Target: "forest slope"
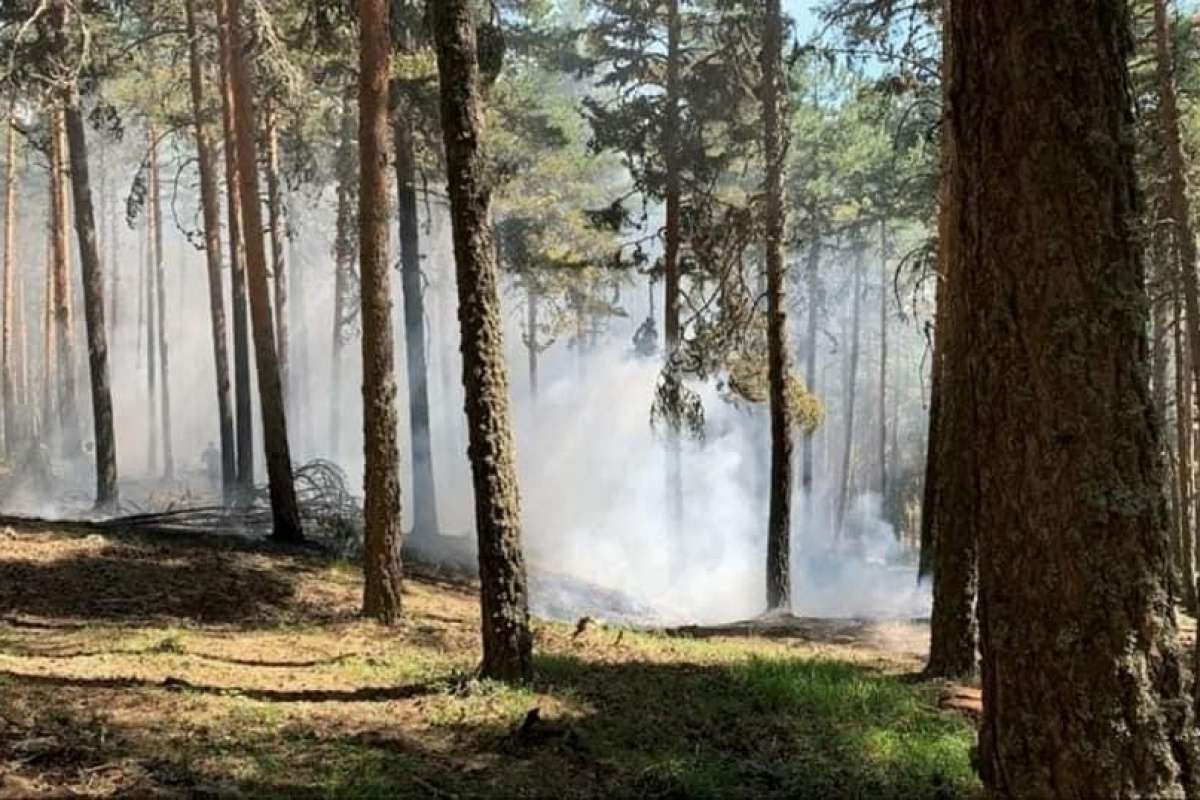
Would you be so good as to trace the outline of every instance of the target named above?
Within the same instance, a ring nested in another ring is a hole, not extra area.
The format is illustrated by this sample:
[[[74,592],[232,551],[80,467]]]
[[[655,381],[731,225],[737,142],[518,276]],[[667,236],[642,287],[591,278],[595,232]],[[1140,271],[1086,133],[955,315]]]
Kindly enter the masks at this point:
[[[914,661],[858,642],[744,638],[696,640],[614,628],[539,622],[535,627],[536,681],[523,690],[476,681],[478,607],[473,587],[423,576],[406,581],[402,622],[391,631],[356,618],[362,584],[357,571],[322,558],[227,537],[70,534],[59,531],[4,529],[0,539],[0,797],[72,792],[94,795],[353,797],[372,796],[751,796],[960,797],[977,792],[968,756],[974,733],[965,718],[936,708],[937,687],[908,680]]]

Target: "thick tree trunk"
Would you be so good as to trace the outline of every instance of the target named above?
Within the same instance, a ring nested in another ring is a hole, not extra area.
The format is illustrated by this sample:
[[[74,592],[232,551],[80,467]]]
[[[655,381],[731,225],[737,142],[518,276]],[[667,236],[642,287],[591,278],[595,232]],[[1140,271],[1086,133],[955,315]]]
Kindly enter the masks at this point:
[[[359,219],[364,441],[364,614],[384,624],[394,624],[401,612],[401,510],[391,289],[390,285],[388,192],[387,187],[389,130],[387,100],[391,43],[388,0],[360,0],[359,137],[360,174]]]
[[[466,411],[474,488],[482,605],[483,660],[481,671],[484,677],[527,681],[531,676],[531,641],[514,448],[509,419],[508,379],[503,353],[503,335],[494,234],[490,221],[490,191],[481,139],[484,127],[483,100],[476,54],[476,35],[470,0],[446,0],[429,6],[439,69],[442,117],[453,227]]]
[[[285,253],[286,218],[282,186],[281,186],[277,112],[272,104],[268,102],[265,117],[265,133],[267,152],[266,164],[267,168],[268,204],[274,298],[275,325],[281,384],[285,395],[285,407],[289,407],[288,390],[290,386],[290,357],[288,315],[288,277]]]
[[[839,539],[844,535],[844,524],[850,498],[853,460],[857,397],[856,390],[860,355],[863,278],[865,251],[860,247],[855,250],[852,286],[852,302],[849,358],[847,368],[843,405],[845,416],[843,447],[836,520],[836,534]]]
[[[160,370],[159,400],[161,405],[161,429],[163,452],[164,478],[174,478],[173,437],[172,426],[168,342],[166,332],[166,299],[163,233],[163,218],[161,204],[161,189],[156,141],[150,152],[149,209],[153,222],[153,233],[152,246],[155,295],[151,302],[157,302],[157,319],[153,335],[156,336]],[[151,136],[155,133],[152,127]]]
[[[15,253],[16,237],[16,159],[17,155],[15,120],[11,112],[5,120],[6,135],[4,196],[5,203],[3,239],[4,243],[3,278],[3,325],[0,346],[3,374],[3,425],[5,452],[10,461],[15,458],[18,436],[17,430],[16,371],[14,362],[13,321],[16,310],[14,303],[14,284],[16,265]]]
[[[84,121],[78,93],[73,87],[66,94],[64,117],[69,149],[72,187],[74,196],[75,224],[83,276],[83,300],[88,348],[95,447],[94,451],[97,487],[96,508],[103,511],[115,511],[118,501],[118,480],[113,406],[108,364],[107,332],[105,324],[104,277],[98,248],[89,173]]]
[[[229,73],[234,110],[234,139],[237,145],[240,195],[246,258],[246,275],[251,314],[268,480],[273,519],[273,537],[279,541],[296,542],[304,540],[294,483],[270,301],[270,294],[262,233],[263,229],[255,136],[256,126],[253,111],[253,66],[242,47],[240,0],[228,0],[226,7],[226,41],[230,51],[227,57],[231,66]]]
[[[428,385],[427,348],[425,338],[426,319],[420,263],[420,237],[418,213],[414,141],[411,116],[402,110],[393,121],[395,141],[395,167],[398,192],[399,234],[401,254],[401,273],[404,309],[404,328],[408,389],[413,485],[413,534],[416,540],[436,536],[439,530],[434,472]]]
[[[223,500],[227,503],[233,501],[237,474],[233,411],[231,400],[228,343],[220,244],[220,204],[212,152],[212,144],[205,115],[203,78],[194,0],[186,0],[185,7],[189,48],[189,75],[200,184],[201,203],[203,216],[211,327],[213,346],[222,473]]]
[[[788,132],[782,57],[783,23],[780,0],[767,0],[764,41],[761,55],[763,71],[763,124],[766,171],[766,240],[765,244],[768,309],[768,363],[771,454],[766,589],[768,609],[786,609],[790,607],[790,555],[792,464],[792,415],[787,400],[787,383],[789,368],[786,310],[784,299],[785,270],[783,253],[786,219],[784,200],[784,169]]]
[[[234,363],[235,429],[237,456],[237,493],[239,502],[249,502],[253,493],[255,478],[252,388],[250,371],[248,306],[245,257],[245,238],[243,234],[240,189],[241,180],[237,154],[237,124],[235,116],[232,55],[234,51],[229,45],[227,20],[230,0],[216,0],[217,27],[220,51],[220,73],[227,207],[227,219],[231,281],[231,308]]]
[[[355,185],[357,172],[354,154],[354,108],[351,99],[352,89],[348,87],[342,110],[340,139],[337,163],[338,180],[336,226],[334,249],[335,273],[332,351],[331,410],[331,448],[336,457],[340,447],[340,382],[342,355],[348,336],[353,278],[351,274],[357,251],[354,240],[354,206],[357,189]]]
[[[946,215],[956,308],[967,309],[952,328],[965,356],[948,360],[947,382],[961,383],[963,401],[944,408],[949,431],[967,431],[956,443],[979,454],[966,478],[979,488],[972,512],[978,526],[983,694],[979,763],[985,785],[997,797],[1177,797],[1197,790],[1193,718],[1183,695],[1184,675],[1169,587],[1170,550],[1163,499],[1159,439],[1149,397],[1146,333],[1148,306],[1135,222],[1138,218],[1128,60],[1132,43],[1125,0],[1056,4],[1026,2],[995,4],[949,0],[947,20],[947,115],[943,133],[952,142]]]
[[[77,405],[76,364],[72,299],[71,260],[68,235],[69,218],[67,144],[63,109],[57,106],[52,115],[53,127],[51,136],[54,238],[54,334],[56,343],[59,427],[61,450],[66,458],[75,458],[81,453],[81,439]]]

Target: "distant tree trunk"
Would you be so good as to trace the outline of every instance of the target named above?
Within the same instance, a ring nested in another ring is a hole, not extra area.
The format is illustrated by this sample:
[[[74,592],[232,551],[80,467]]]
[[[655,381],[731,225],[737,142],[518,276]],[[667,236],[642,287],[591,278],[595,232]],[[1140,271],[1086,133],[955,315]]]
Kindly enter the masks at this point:
[[[389,233],[387,176],[389,131],[387,102],[391,45],[388,0],[360,0],[359,136],[360,174],[359,214],[360,266],[360,309],[362,324],[363,404],[365,462],[364,545],[364,614],[384,624],[394,624],[401,612],[401,491],[400,487],[390,269],[388,253]]]
[[[293,542],[304,541],[294,482],[270,301],[270,294],[262,233],[263,229],[261,207],[259,201],[259,183],[253,107],[254,92],[253,65],[242,48],[240,0],[227,0],[226,38],[229,48],[230,76],[235,114],[234,137],[237,147],[246,259],[246,274],[251,313],[267,470],[274,525],[273,537],[281,541]]]
[[[356,169],[354,154],[354,113],[351,88],[348,87],[343,105],[337,166],[338,180],[336,226],[334,249],[335,265],[334,307],[332,349],[331,412],[331,446],[336,458],[340,445],[340,382],[342,351],[347,340],[351,305],[352,267],[357,253],[353,237]]]
[[[22,271],[16,281],[16,324],[19,359],[19,403],[21,410],[19,429],[22,442],[29,439],[33,401],[30,383],[30,353],[28,341],[28,330],[26,296],[27,273]]]
[[[815,393],[818,381],[817,356],[821,300],[820,296],[819,265],[821,245],[819,236],[814,236],[810,246],[805,276],[808,298],[807,341],[805,371],[805,382],[808,390]],[[801,476],[802,488],[806,500],[807,516],[811,519],[815,508],[814,485],[814,431],[805,432],[802,441]]]
[[[308,319],[305,285],[305,277],[297,247],[297,239],[304,226],[296,224],[293,228],[293,235],[288,238],[288,267],[290,271],[289,283],[292,300],[289,304],[289,311],[298,334],[294,342],[294,367],[291,371],[292,385],[289,396],[292,409],[297,409],[292,417],[300,421],[300,431],[296,435],[301,443],[297,446],[302,458],[312,451],[314,437],[310,398]],[[297,209],[293,206],[291,213],[296,215]],[[301,324],[295,325],[298,320]],[[294,215],[291,220],[295,222]]]
[[[666,181],[664,245],[664,328],[668,370],[678,370],[674,357],[681,342],[680,303],[680,253],[682,242],[682,166],[680,154],[681,102],[682,21],[680,0],[668,0],[668,43],[666,73],[666,119],[663,131],[663,140]],[[682,443],[678,433],[669,433],[667,444],[667,475],[668,497],[671,519],[676,528],[681,528],[684,512],[682,462]]]
[[[947,216],[958,309],[953,331],[966,355],[945,381],[960,384],[963,402],[945,407],[950,430],[967,432],[954,443],[978,454],[965,478],[979,488],[971,513],[978,526],[983,697],[978,764],[992,797],[1180,797],[1198,790],[1193,715],[1183,696],[1184,674],[1168,580],[1170,563],[1157,435],[1147,380],[1147,298],[1138,238],[1129,68],[1132,40],[1127,2],[979,4],[976,0],[950,0],[946,20],[948,104],[943,134],[952,141]]]
[[[15,387],[16,372],[14,363],[13,320],[16,310],[14,303],[16,209],[16,139],[15,120],[11,109],[5,121],[6,134],[4,195],[5,199],[3,283],[3,326],[0,344],[2,351],[3,386],[3,423],[5,451],[10,461],[15,457],[17,439],[17,407]]]
[[[884,219],[880,224],[880,355],[878,419],[879,425],[878,457],[879,463],[879,490],[885,515],[888,513],[888,476],[887,453],[888,427],[887,387],[888,381],[888,329],[889,325],[888,298],[889,271],[888,266],[889,244],[887,223]]]
[[[212,144],[205,116],[203,78],[194,0],[186,0],[185,8],[189,46],[189,74],[200,186],[201,202],[203,216],[211,327],[213,344],[219,433],[222,463],[222,484],[224,501],[229,504],[234,498],[237,474],[233,411],[231,400],[227,330],[221,257],[219,196],[212,155]]]
[[[160,368],[159,400],[161,404],[161,418],[163,453],[164,478],[174,478],[173,440],[171,409],[168,346],[166,331],[166,299],[163,234],[163,218],[161,206],[161,190],[157,151],[157,138],[150,152],[150,169],[149,208],[153,223],[153,237],[152,244],[155,297],[150,303],[157,302],[157,324],[153,335],[157,337],[157,346]],[[152,138],[156,132],[151,128]]]
[[[148,447],[148,471],[152,476],[158,472],[159,443],[158,439],[159,423],[159,410],[157,373],[159,361],[157,355],[157,304],[155,288],[159,276],[155,265],[157,248],[155,243],[158,239],[156,225],[160,221],[154,211],[155,202],[153,189],[154,181],[150,180],[147,188],[146,203],[146,230],[144,303],[146,307],[146,324],[145,331],[146,343],[148,399],[147,420],[149,426]],[[147,132],[148,144],[148,158],[152,164],[156,159],[157,142],[155,129],[151,127]]]
[[[843,403],[845,411],[844,446],[842,454],[841,477],[839,485],[839,497],[837,509],[836,534],[839,538],[843,536],[845,518],[848,508],[850,494],[854,448],[856,389],[860,351],[864,259],[865,251],[860,247],[856,249],[854,259],[853,288],[849,359],[847,371],[845,396]]]
[[[526,343],[528,379],[531,399],[536,402],[539,388],[539,343],[537,334],[539,322],[539,299],[537,290],[531,277],[526,286],[526,317],[527,339]]]
[[[34,432],[35,440],[39,439],[48,443],[55,425],[56,417],[54,382],[56,366],[56,351],[54,333],[54,308],[55,304],[54,277],[55,226],[53,220],[57,203],[52,170],[51,175],[49,205],[50,211],[47,229],[46,253],[44,274],[45,278],[42,319],[42,368],[41,372],[42,390],[41,406],[42,416],[40,430]]]
[[[482,605],[483,677],[510,680],[529,680],[532,668],[525,565],[522,549],[520,515],[515,458],[509,418],[508,382],[503,353],[503,335],[494,234],[490,221],[490,191],[481,139],[484,127],[482,90],[476,55],[476,35],[470,0],[446,0],[429,6],[439,69],[442,117],[455,252],[469,454],[473,475]]]
[[[1182,597],[1186,608],[1194,613],[1196,601],[1191,510],[1193,493],[1193,402],[1192,383],[1188,369],[1191,348],[1196,345],[1188,340],[1176,280],[1174,307],[1174,327],[1176,430],[1176,462],[1175,466],[1176,514],[1173,541],[1175,575],[1181,583]]]
[[[97,241],[89,174],[84,122],[78,92],[73,86],[66,94],[64,115],[70,155],[71,181],[74,194],[75,222],[83,276],[83,300],[88,347],[95,446],[95,463],[97,486],[96,509],[106,511],[115,510],[118,500],[116,448],[113,407],[108,365],[108,350],[104,311],[104,278]]]
[[[768,358],[771,464],[767,550],[767,602],[770,609],[790,608],[790,540],[792,473],[792,415],[787,400],[787,384],[789,368],[786,308],[784,302],[784,262],[783,253],[786,219],[784,192],[784,171],[788,131],[782,58],[783,24],[780,0],[767,0],[765,30],[762,49],[764,150],[766,166],[766,237],[765,244],[768,309]]]
[[[63,109],[58,105],[51,116],[53,121],[51,141],[52,161],[52,183],[54,194],[54,207],[52,216],[54,228],[54,333],[56,341],[59,426],[62,453],[69,458],[77,457],[81,452],[79,417],[77,406],[76,365],[72,300],[71,261],[68,234],[69,221],[67,144]]]
[[[288,279],[285,251],[286,219],[283,192],[281,184],[277,112],[272,102],[266,105],[265,125],[268,202],[274,296],[275,325],[281,383],[284,391],[286,408],[289,401],[287,395],[290,384],[290,373],[288,311]]]
[[[425,338],[426,321],[420,260],[420,237],[417,201],[416,168],[411,114],[402,111],[393,120],[395,143],[395,166],[398,191],[399,235],[401,254],[401,273],[404,308],[404,325],[411,442],[411,466],[413,478],[413,535],[417,540],[438,535],[437,497],[434,474],[428,382],[427,348]]]
[[[120,268],[122,259],[120,253],[117,209],[119,205],[113,202],[108,184],[108,168],[105,169],[106,179],[102,191],[107,199],[101,224],[108,223],[109,233],[105,240],[105,250],[102,256],[102,262],[106,265],[110,276],[109,299],[110,308],[107,321],[111,333],[115,342],[119,325]]]
[[[235,116],[232,55],[234,51],[229,45],[227,20],[230,12],[230,0],[216,0],[217,29],[220,51],[220,72],[230,265],[232,333],[234,360],[235,427],[237,449],[237,491],[239,502],[249,502],[254,489],[254,449],[253,416],[250,367],[248,305],[245,264],[245,237],[242,228],[242,214],[240,192],[241,181],[237,153],[237,125]]]

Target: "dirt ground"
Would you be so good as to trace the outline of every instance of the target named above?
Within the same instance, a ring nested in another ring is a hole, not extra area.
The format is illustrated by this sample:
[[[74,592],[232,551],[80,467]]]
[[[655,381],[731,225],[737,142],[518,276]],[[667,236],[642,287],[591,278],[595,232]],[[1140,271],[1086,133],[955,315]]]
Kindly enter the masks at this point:
[[[928,633],[920,624],[806,621],[776,636],[737,642],[749,632],[717,632],[717,643],[606,627],[538,622],[534,631],[540,673],[550,676],[526,689],[495,688],[473,679],[478,649],[477,597],[471,585],[422,575],[407,579],[404,620],[391,630],[357,618],[361,587],[356,569],[321,557],[230,537],[91,534],[0,528],[0,796],[345,796],[388,795],[467,796],[476,792],[591,797],[642,785],[636,754],[607,759],[598,751],[628,746],[623,738],[661,741],[665,752],[645,770],[688,758],[674,753],[677,720],[646,721],[647,705],[677,690],[691,696],[736,673],[745,658],[831,658],[871,676],[912,673],[919,667]],[[735,748],[738,731],[695,731],[698,748]],[[715,708],[696,725],[717,725],[731,711]],[[692,785],[672,773],[667,788]],[[586,722],[604,713],[604,724]]]

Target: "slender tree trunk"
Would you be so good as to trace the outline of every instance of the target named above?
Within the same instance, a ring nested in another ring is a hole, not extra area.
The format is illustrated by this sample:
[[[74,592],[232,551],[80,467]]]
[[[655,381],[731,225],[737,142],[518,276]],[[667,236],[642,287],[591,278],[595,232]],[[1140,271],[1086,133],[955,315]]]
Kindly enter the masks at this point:
[[[1127,2],[980,4],[974,0],[950,0],[946,19],[948,110],[943,134],[952,142],[945,230],[949,232],[956,293],[956,335],[966,355],[945,380],[961,384],[963,401],[943,410],[968,434],[954,443],[978,453],[966,478],[979,489],[972,513],[978,527],[983,696],[979,759],[983,781],[993,797],[1180,797],[1197,791],[1193,718],[1187,702],[1168,577],[1170,563],[1158,435],[1149,397],[1146,331],[1148,307],[1138,236],[1129,69],[1132,40]]]
[[[3,296],[3,326],[0,347],[2,351],[3,386],[3,420],[5,451],[10,461],[15,457],[18,438],[17,428],[16,373],[14,362],[13,321],[16,310],[14,303],[14,281],[16,266],[15,250],[16,240],[16,180],[17,158],[15,121],[11,109],[6,121],[5,174],[4,190],[5,204],[4,229]]]
[[[150,190],[149,207],[153,222],[153,234],[152,244],[155,296],[150,302],[157,302],[157,321],[153,335],[157,337],[157,347],[160,369],[159,399],[161,406],[161,417],[164,477],[169,479],[174,477],[173,439],[171,409],[168,346],[166,331],[166,295],[164,261],[163,220],[161,205],[161,189],[156,141],[150,152]]]
[[[819,236],[814,236],[810,246],[805,276],[808,298],[807,338],[805,372],[805,382],[809,392],[816,392],[818,380],[817,359],[820,309],[821,305],[819,273],[819,264],[821,245]],[[810,520],[815,509],[814,482],[814,442],[816,430],[805,432],[802,441],[801,474],[802,489],[806,500],[807,515]]]
[[[664,272],[664,328],[668,370],[679,371],[675,355],[681,343],[680,302],[680,253],[682,242],[682,166],[680,154],[681,102],[681,52],[682,24],[680,0],[668,0],[668,44],[666,74],[666,119],[663,134],[664,157],[666,173]],[[667,444],[667,474],[668,500],[672,520],[676,528],[681,528],[684,514],[682,462],[682,442],[678,433],[669,433]],[[682,381],[682,375],[674,375],[674,380]]]
[[[158,473],[160,411],[158,381],[158,367],[157,306],[155,290],[158,274],[155,264],[157,249],[155,243],[158,237],[156,229],[159,220],[154,208],[155,203],[153,190],[154,180],[147,189],[146,210],[145,285],[146,325],[145,329],[147,368],[148,408],[147,420],[149,425],[148,450],[148,471],[151,476]],[[148,132],[148,156],[151,164],[155,163],[157,146],[155,129],[151,127]]]
[[[360,0],[359,136],[360,174],[359,221],[363,383],[365,518],[363,613],[385,624],[394,624],[401,612],[401,506],[391,294],[388,251],[389,235],[387,175],[389,127],[387,102],[391,45],[388,0]]]
[[[340,382],[342,351],[348,337],[352,282],[352,266],[357,252],[353,236],[356,171],[354,152],[354,110],[352,100],[352,89],[348,86],[342,110],[341,133],[338,156],[338,187],[335,244],[335,267],[334,310],[332,347],[331,416],[331,446],[335,455],[340,451]]]
[[[102,190],[108,199],[101,224],[108,223],[109,231],[105,241],[106,248],[102,260],[107,266],[110,279],[109,298],[110,308],[107,321],[115,342],[119,326],[119,309],[121,256],[118,223],[118,212],[119,204],[113,202],[106,177],[105,186]]]
[[[237,473],[234,422],[231,395],[227,330],[221,257],[220,226],[220,204],[212,152],[212,144],[205,115],[203,75],[195,10],[195,0],[185,0],[185,8],[189,46],[189,77],[192,100],[193,124],[196,142],[205,243],[205,252],[209,292],[209,304],[215,369],[218,421],[221,455],[223,499],[228,504],[234,499]]]
[[[536,402],[539,388],[539,342],[538,338],[539,312],[539,299],[537,290],[531,278],[526,287],[526,326],[528,331],[526,344],[527,356],[527,368],[531,400]]]
[[[51,174],[51,191],[49,199],[50,219],[47,228],[47,245],[45,261],[45,280],[42,321],[42,399],[41,403],[42,417],[40,430],[34,432],[34,438],[48,443],[54,430],[57,418],[56,412],[54,382],[56,366],[56,350],[54,332],[54,309],[55,305],[54,276],[55,226],[53,220],[56,204],[56,194],[53,184],[53,168]]]
[[[888,513],[888,466],[887,461],[888,417],[888,336],[889,330],[888,297],[889,273],[888,266],[889,246],[887,221],[880,221],[880,355],[878,419],[879,423],[878,457],[879,463],[879,490],[885,515]]]
[[[434,472],[428,382],[427,348],[425,338],[426,319],[420,263],[420,244],[414,142],[411,115],[402,111],[393,122],[395,141],[395,167],[398,192],[399,228],[409,409],[413,484],[413,534],[416,540],[436,536],[439,530]]]
[[[1188,341],[1179,296],[1177,279],[1174,306],[1175,397],[1176,405],[1176,514],[1173,541],[1175,568],[1174,573],[1181,583],[1182,596],[1186,609],[1195,612],[1195,578],[1192,548],[1192,523],[1191,514],[1193,491],[1193,406],[1192,384],[1188,367],[1192,342]]]
[[[229,74],[235,112],[234,137],[237,147],[246,260],[246,275],[252,322],[268,479],[274,525],[273,537],[281,541],[295,542],[304,540],[294,482],[270,301],[270,294],[262,233],[263,229],[259,190],[257,151],[254,133],[257,129],[253,112],[254,86],[253,65],[243,52],[239,0],[226,0],[226,41],[230,51],[226,56],[231,66]]]
[[[95,463],[97,486],[96,509],[106,511],[115,510],[118,502],[117,464],[113,406],[108,365],[108,350],[104,311],[104,278],[97,240],[89,173],[84,121],[77,90],[73,87],[66,92],[64,118],[69,149],[71,182],[74,195],[75,223],[83,276],[83,300],[88,347],[95,448]]]
[[[784,296],[785,267],[783,253],[786,219],[784,192],[784,171],[788,132],[782,59],[783,23],[780,0],[767,0],[764,41],[762,49],[764,142],[766,169],[766,256],[768,315],[768,358],[771,459],[767,560],[767,602],[770,609],[790,608],[790,554],[792,467],[792,415],[787,400],[787,383],[789,371],[787,317]]]
[[[280,165],[277,112],[271,102],[266,105],[265,126],[268,199],[276,334],[280,377],[285,397],[285,408],[289,401],[290,374],[288,308],[288,275],[285,255],[286,215],[280,176]]]
[[[81,453],[81,445],[78,410],[76,404],[77,391],[71,280],[68,229],[69,206],[67,193],[68,170],[66,149],[67,145],[63,109],[58,105],[52,114],[53,128],[51,135],[54,239],[54,334],[56,341],[59,426],[61,450],[65,457],[74,458]]]
[[[839,485],[839,495],[836,524],[836,534],[840,539],[844,532],[844,523],[849,503],[854,447],[856,392],[860,351],[861,325],[861,314],[865,252],[861,247],[856,249],[854,259],[853,288],[849,359],[847,367],[846,388],[843,404],[845,410],[844,447],[842,454],[841,477]]]
[[[494,234],[490,221],[490,192],[481,138],[484,130],[483,100],[476,54],[476,35],[470,0],[446,0],[429,6],[439,68],[442,118],[455,249],[465,401],[474,489],[481,587],[483,648],[482,675],[511,681],[531,678],[531,641],[514,448],[509,419],[508,379],[503,353],[503,335]]]
[[[255,488],[253,410],[250,369],[248,304],[246,280],[245,238],[243,234],[240,189],[241,180],[237,152],[237,124],[235,116],[232,55],[234,51],[228,40],[229,0],[216,0],[217,27],[220,50],[220,72],[227,206],[227,219],[231,281],[231,308],[234,361],[235,432],[237,450],[237,491],[239,502],[249,502]]]

